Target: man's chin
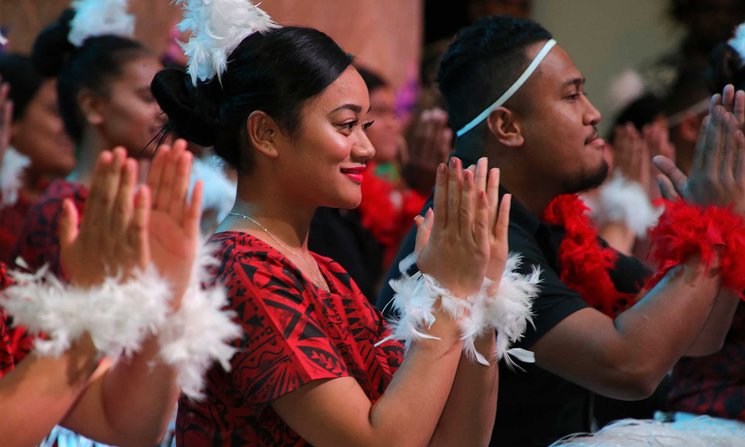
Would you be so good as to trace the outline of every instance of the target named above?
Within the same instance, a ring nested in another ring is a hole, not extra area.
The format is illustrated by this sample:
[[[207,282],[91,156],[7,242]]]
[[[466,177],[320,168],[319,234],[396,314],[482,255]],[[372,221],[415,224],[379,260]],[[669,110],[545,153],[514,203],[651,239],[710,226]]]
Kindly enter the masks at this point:
[[[586,173],[580,178],[574,179],[574,182],[569,182],[565,183],[565,193],[571,194],[572,193],[581,193],[598,187],[604,182],[608,175],[609,171],[609,167],[606,161],[604,159],[602,163],[595,171]]]

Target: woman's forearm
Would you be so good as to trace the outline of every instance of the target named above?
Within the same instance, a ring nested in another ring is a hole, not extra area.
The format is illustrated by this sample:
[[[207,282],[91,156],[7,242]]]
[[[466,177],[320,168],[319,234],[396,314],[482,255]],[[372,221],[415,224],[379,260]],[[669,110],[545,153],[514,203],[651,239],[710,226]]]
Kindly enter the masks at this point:
[[[0,407],[13,410],[5,411],[0,421],[0,437],[4,446],[33,446],[38,444],[65,416],[86,388],[89,379],[98,367],[97,354],[89,338],[85,337],[66,352],[57,358],[47,357],[40,357],[32,353],[27,357],[12,371],[0,379]]]
[[[453,385],[431,442],[430,446],[481,446],[488,445],[495,421],[497,406],[499,369],[497,359],[491,359],[489,365],[485,366],[461,354],[460,360]],[[495,349],[495,336],[494,331],[476,340],[476,349],[488,358]]]

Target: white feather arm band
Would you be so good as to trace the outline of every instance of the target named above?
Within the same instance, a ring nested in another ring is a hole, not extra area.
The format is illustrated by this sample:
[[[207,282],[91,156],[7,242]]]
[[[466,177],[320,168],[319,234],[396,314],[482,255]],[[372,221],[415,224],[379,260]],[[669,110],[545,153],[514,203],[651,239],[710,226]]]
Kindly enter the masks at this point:
[[[25,168],[30,165],[31,161],[28,157],[20,153],[12,147],[8,147],[3,155],[0,167],[0,193],[2,196],[0,203],[0,208],[14,205],[18,199],[18,194],[23,184],[22,177]]]
[[[509,362],[508,354],[526,362],[533,362],[532,353],[521,349],[510,350],[508,346],[520,339],[532,317],[532,301],[539,294],[540,270],[536,268],[528,275],[522,275],[516,272],[520,264],[520,256],[512,253],[508,259],[504,273],[497,287],[494,281],[486,279],[479,293],[466,298],[456,298],[440,287],[432,277],[419,273],[409,277],[406,273],[414,258],[413,254],[405,258],[399,266],[403,276],[390,282],[395,294],[391,304],[400,316],[391,322],[393,333],[381,342],[391,339],[403,340],[408,348],[412,341],[422,338],[435,338],[425,332],[435,321],[433,310],[439,296],[442,308],[459,323],[462,338],[464,342],[464,351],[467,357],[484,365],[489,365],[488,359],[476,350],[475,340],[491,330],[497,331],[497,344],[494,355],[497,359],[505,358]]]
[[[227,371],[230,367],[229,361],[235,349],[228,343],[241,335],[241,327],[232,320],[233,312],[221,310],[227,303],[226,292],[220,284],[205,289],[199,285],[207,276],[206,269],[217,262],[210,254],[206,245],[200,244],[189,287],[183,297],[179,309],[171,313],[170,306],[171,294],[170,287],[152,264],[143,271],[138,271],[123,284],[118,277],[107,277],[102,284],[94,288],[82,289],[65,284],[50,273],[45,266],[36,273],[10,272],[15,284],[4,291],[2,304],[14,318],[17,324],[25,327],[33,333],[45,333],[46,339],[37,339],[35,349],[40,355],[59,356],[75,341],[87,331],[99,352],[116,360],[123,355],[130,355],[139,351],[146,337],[157,334],[162,361],[177,370],[177,384],[188,397],[195,399],[202,398],[203,378],[208,368],[216,361]]]
[[[70,31],[68,35],[68,41],[76,47],[81,47],[87,38],[104,35],[115,35],[130,38],[134,35],[134,16],[127,13],[127,0],[75,0],[71,5],[76,11],[75,15],[70,24]]]
[[[390,321],[392,334],[376,344],[376,346],[390,339],[403,340],[408,350],[413,341],[423,339],[440,339],[427,333],[436,320],[434,312],[439,300],[439,304],[455,321],[470,311],[470,303],[465,299],[455,297],[446,289],[440,286],[435,278],[417,271],[412,277],[407,274],[408,268],[415,263],[415,256],[413,252],[399,263],[399,268],[402,274],[401,278],[389,281],[395,294],[390,304],[399,317]]]
[[[194,400],[202,398],[203,379],[206,372],[216,361],[227,371],[231,368],[229,361],[236,350],[229,343],[240,336],[242,331],[239,325],[232,320],[233,312],[221,310],[227,303],[227,293],[221,284],[205,288],[201,286],[209,277],[208,268],[217,264],[217,260],[211,255],[210,245],[201,244],[197,256],[197,262],[192,272],[190,285],[185,294],[179,309],[171,315],[161,329],[159,335],[159,340],[161,347],[161,358],[168,364],[173,365],[178,372],[177,382],[183,393]]]
[[[592,215],[599,226],[609,222],[623,222],[639,237],[645,236],[648,228],[655,225],[660,215],[662,210],[653,206],[647,194],[639,183],[626,179],[620,171],[616,171],[609,182],[600,187],[598,200],[585,200],[591,209]]]
[[[90,334],[92,340],[98,351],[114,359],[137,352],[148,335],[154,334],[165,321],[171,294],[168,284],[158,274],[153,265],[142,271],[135,272],[130,279],[122,283],[118,277],[107,277],[102,284],[94,288],[83,289],[65,284],[48,271],[46,266],[35,273],[11,272],[15,285],[5,290],[5,297],[2,304],[14,318],[15,322],[33,333],[45,333],[47,338],[36,340],[36,353],[48,356],[58,356],[68,349],[73,342],[86,332]]]

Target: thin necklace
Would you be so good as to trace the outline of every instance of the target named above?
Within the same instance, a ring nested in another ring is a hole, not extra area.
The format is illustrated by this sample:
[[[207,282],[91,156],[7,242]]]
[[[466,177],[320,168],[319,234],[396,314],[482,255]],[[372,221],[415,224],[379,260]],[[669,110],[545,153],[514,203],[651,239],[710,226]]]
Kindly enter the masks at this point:
[[[317,263],[313,262],[315,264],[315,268],[303,257],[277,237],[262,224],[258,221],[250,216],[230,211],[228,214],[234,216],[247,220],[255,225],[265,233],[273,240],[290,254],[294,255],[296,259],[300,261],[309,273],[314,283],[329,293],[329,288],[325,280],[321,274]]]

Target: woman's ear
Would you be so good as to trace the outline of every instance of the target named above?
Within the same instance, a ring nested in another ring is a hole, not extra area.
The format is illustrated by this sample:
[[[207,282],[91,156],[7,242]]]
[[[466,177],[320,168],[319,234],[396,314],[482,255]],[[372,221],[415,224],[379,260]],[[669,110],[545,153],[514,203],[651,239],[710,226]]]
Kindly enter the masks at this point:
[[[520,147],[524,142],[524,137],[521,131],[521,124],[517,118],[516,113],[504,107],[499,107],[492,112],[487,118],[487,124],[489,131],[502,146],[511,147]]]
[[[94,94],[91,90],[84,88],[77,94],[77,102],[84,118],[89,125],[99,125],[104,121],[102,110],[104,100],[98,95]]]
[[[281,136],[280,130],[275,120],[263,111],[253,111],[247,119],[246,126],[248,139],[252,147],[268,157],[275,158],[279,156],[279,150],[278,143]]]

